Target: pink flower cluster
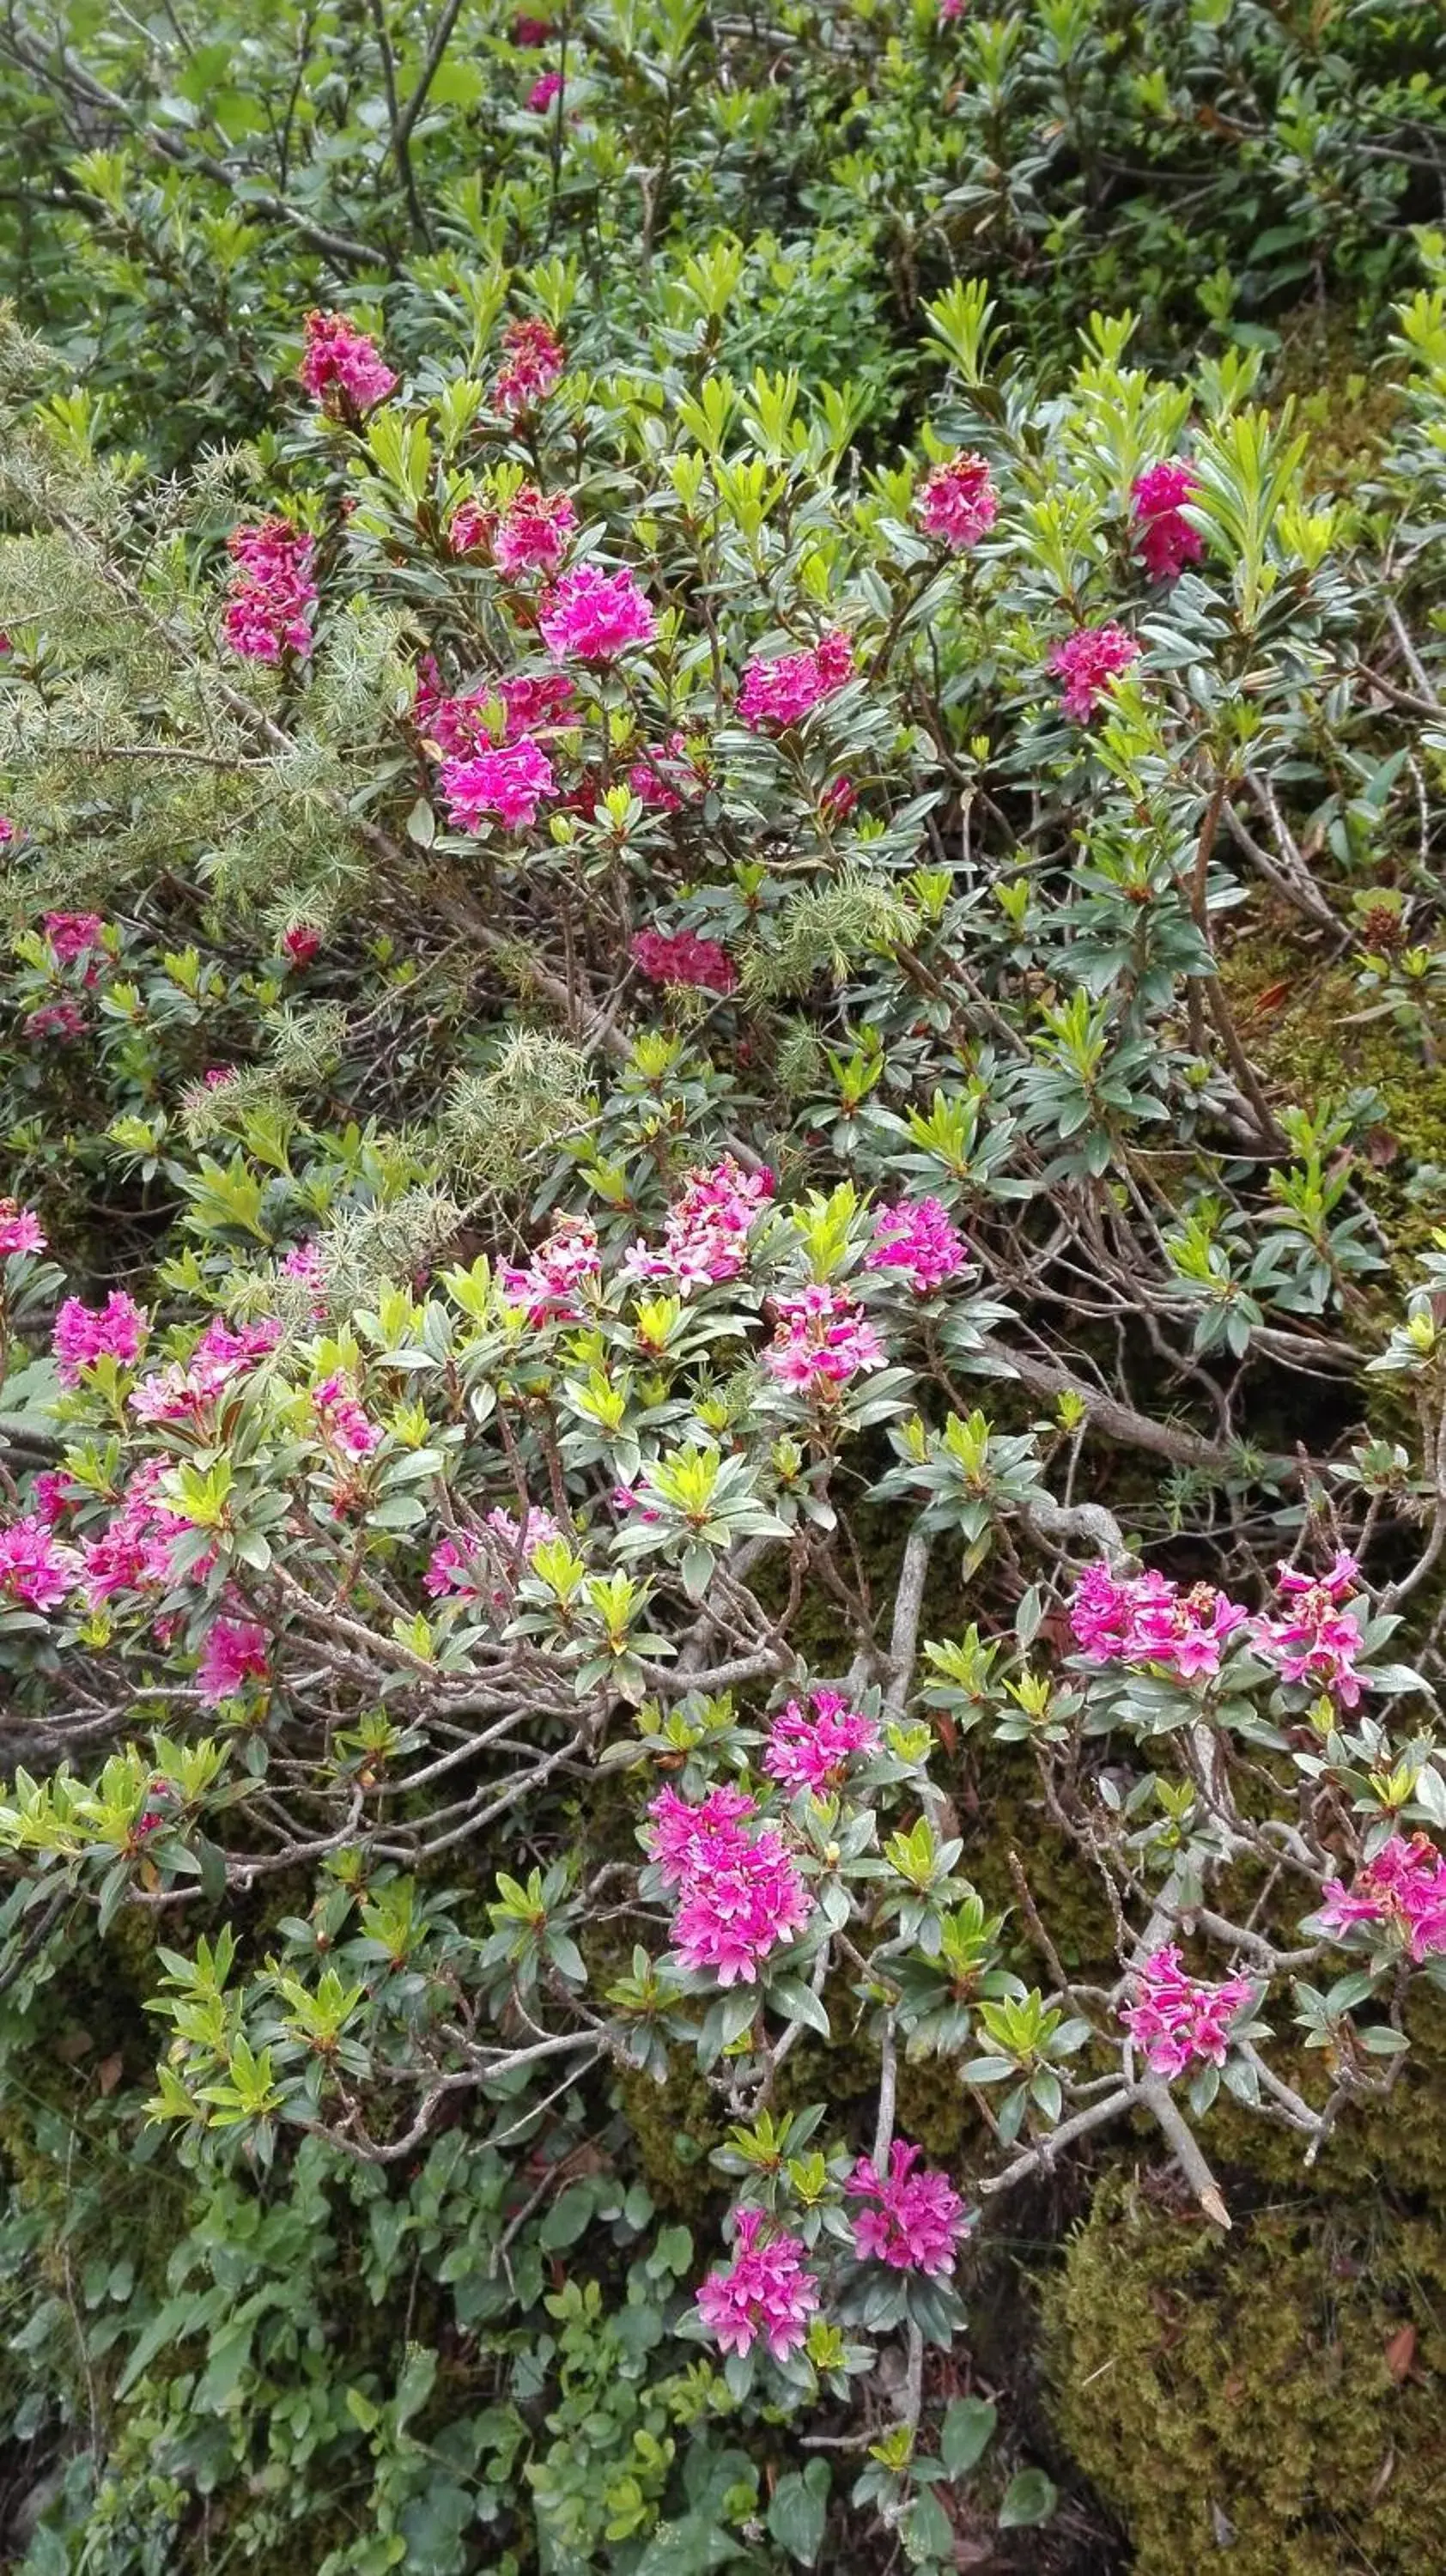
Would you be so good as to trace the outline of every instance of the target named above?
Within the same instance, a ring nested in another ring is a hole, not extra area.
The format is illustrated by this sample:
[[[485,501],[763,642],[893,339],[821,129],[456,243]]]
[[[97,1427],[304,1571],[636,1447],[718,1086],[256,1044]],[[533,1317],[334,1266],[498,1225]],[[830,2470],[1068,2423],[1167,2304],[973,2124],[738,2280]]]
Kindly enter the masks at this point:
[[[491,390],[494,407],[506,417],[515,417],[532,409],[556,387],[564,372],[565,352],[548,325],[540,319],[529,318],[511,322],[503,332],[504,359]]]
[[[799,724],[817,705],[836,693],[855,676],[855,660],[848,635],[839,629],[828,631],[817,647],[774,658],[755,658],[746,667],[736,703],[741,721],[754,731],[767,727],[782,731]]]
[[[376,1450],[383,1438],[382,1430],[370,1420],[345,1377],[334,1372],[312,1390],[311,1402],[322,1437],[350,1460],[356,1461]]]
[[[1278,1570],[1278,1590],[1285,1604],[1284,1616],[1259,1618],[1252,1625],[1252,1637],[1258,1651],[1275,1664],[1283,1681],[1331,1694],[1349,1709],[1358,1705],[1366,1684],[1355,1666],[1363,1640],[1353,1615],[1341,1615],[1341,1604],[1350,1592],[1359,1569],[1355,1558],[1341,1551],[1323,1576],[1315,1577],[1282,1564]]]
[[[818,2283],[806,2265],[806,2249],[801,2239],[787,2231],[770,2227],[762,2211],[745,2206],[736,2215],[734,2256],[727,2268],[714,2270],[698,2289],[697,2312],[724,2352],[748,2353],[761,2335],[775,2358],[783,2361],[806,2341],[809,2318],[819,2305]]]
[[[777,1330],[766,1356],[767,1367],[782,1384],[798,1393],[842,1387],[854,1376],[884,1366],[886,1355],[876,1330],[866,1321],[863,1309],[843,1291],[826,1283],[812,1282],[796,1295],[776,1300]]]
[[[873,1754],[881,1741],[876,1723],[851,1707],[841,1694],[825,1687],[809,1692],[807,1709],[798,1699],[790,1700],[770,1725],[763,1768],[793,1794],[806,1789],[820,1796],[839,1786],[852,1756]]]
[[[719,944],[687,931],[670,934],[649,930],[636,934],[629,951],[633,961],[648,978],[656,983],[689,986],[726,995],[736,989],[739,975],[727,951]]]
[[[143,1379],[130,1396],[130,1406],[140,1420],[153,1423],[197,1423],[217,1396],[259,1359],[269,1354],[282,1339],[283,1327],[279,1319],[266,1318],[233,1331],[219,1316],[207,1327],[187,1362],[171,1362]]]
[[[0,1600],[46,1615],[60,1605],[76,1580],[81,1562],[75,1550],[60,1543],[44,1520],[32,1513],[0,1530]]]
[[[1175,579],[1186,564],[1200,560],[1204,550],[1202,537],[1183,515],[1182,506],[1194,498],[1200,489],[1198,477],[1189,465],[1174,459],[1155,463],[1134,480],[1132,494],[1137,548],[1146,573],[1154,581]]]
[[[440,773],[440,786],[452,828],[475,835],[484,829],[489,817],[495,817],[507,830],[518,831],[534,824],[540,800],[555,792],[555,776],[551,762],[535,741],[525,736],[518,741],[445,761]]]
[[[774,1174],[766,1168],[746,1174],[730,1155],[715,1165],[691,1173],[667,1214],[662,1245],[655,1252],[639,1239],[626,1254],[621,1273],[628,1279],[667,1279],[684,1293],[709,1284],[721,1284],[737,1276],[745,1266],[749,1231],[775,1188]]]
[[[922,2150],[897,2138],[890,2147],[887,2172],[881,2176],[872,2158],[859,2157],[847,2186],[849,2194],[870,2204],[853,2216],[854,2248],[859,2258],[879,2261],[896,2270],[916,2271],[931,2277],[947,2277],[954,2269],[958,2242],[972,2224],[963,2201],[944,2174],[936,2171],[914,2171]]]
[[[87,1596],[93,1607],[100,1607],[119,1591],[145,1591],[169,1585],[174,1578],[173,1546],[189,1524],[160,1499],[159,1488],[170,1463],[165,1457],[144,1460],[130,1480],[121,1504],[102,1533],[82,1541],[81,1551]],[[193,1580],[208,1570],[214,1555],[209,1554],[189,1568]]]
[[[197,1677],[201,1697],[209,1706],[218,1704],[239,1694],[248,1679],[265,1679],[268,1667],[266,1632],[258,1623],[218,1617],[207,1632]]]
[[[959,453],[934,469],[925,480],[918,498],[918,515],[925,530],[957,551],[972,547],[994,526],[998,513],[998,495],[992,483],[987,461],[978,453]]]
[[[631,573],[625,569],[609,575],[588,563],[563,576],[552,590],[538,622],[542,638],[556,659],[608,664],[633,647],[649,645],[657,636],[657,616]]]
[[[565,493],[546,495],[532,484],[524,484],[498,518],[490,543],[498,569],[510,578],[524,571],[553,572],[561,562],[578,522],[572,502]]]
[[[1205,1583],[1182,1593],[1176,1584],[1154,1571],[1117,1581],[1102,1564],[1088,1568],[1076,1586],[1069,1613],[1073,1635],[1081,1650],[1097,1662],[1154,1663],[1168,1667],[1183,1681],[1218,1673],[1222,1648],[1237,1631],[1248,1626],[1248,1611]]]
[[[968,1253],[943,1204],[936,1198],[927,1196],[924,1200],[880,1207],[875,1211],[873,1247],[865,1258],[865,1268],[874,1271],[898,1270],[904,1274],[906,1284],[920,1297],[932,1293],[966,1266]]]
[[[309,924],[292,924],[283,934],[281,945],[283,953],[291,964],[302,971],[313,962],[321,947],[321,933]]]
[[[1396,1833],[1358,1871],[1349,1891],[1340,1880],[1328,1881],[1320,1917],[1325,1929],[1338,1938],[1360,1925],[1378,1927],[1406,1948],[1417,1963],[1446,1952],[1446,1860],[1424,1833],[1408,1838]]]
[[[57,962],[72,963],[100,948],[105,925],[100,914],[58,911],[45,914],[42,925]]]
[[[554,1320],[577,1321],[585,1311],[584,1286],[601,1278],[601,1260],[596,1229],[589,1220],[562,1216],[525,1266],[499,1263],[498,1275],[508,1303],[526,1306],[528,1322],[535,1325]]]
[[[532,86],[526,102],[529,109],[536,113],[544,113],[563,89],[563,81],[560,72],[552,70],[541,75]]]
[[[488,1601],[495,1610],[507,1611],[513,1598],[513,1576],[519,1560],[529,1561],[538,1546],[561,1535],[554,1517],[546,1511],[530,1506],[524,1528],[514,1516],[499,1508],[487,1514],[484,1527],[489,1536],[477,1545],[456,1537],[446,1536],[434,1546],[423,1580],[426,1591],[435,1599],[453,1592],[469,1600]],[[499,1557],[505,1570],[500,1581],[495,1568]]]
[[[147,1327],[147,1313],[123,1291],[111,1291],[103,1308],[90,1309],[79,1299],[71,1296],[60,1305],[53,1328],[52,1347],[64,1385],[77,1385],[82,1369],[108,1356],[129,1367],[139,1358]]]
[[[648,1808],[654,1827],[653,1851],[666,1881],[679,1891],[672,1936],[687,1969],[712,1971],[721,1986],[756,1982],[758,1965],[775,1946],[796,1936],[812,1913],[812,1899],[774,1827],[750,1830],[754,1804],[739,1792],[717,1789],[696,1808],[665,1788]]]
[[[1088,722],[1098,706],[1108,701],[1111,683],[1139,658],[1140,646],[1119,625],[1112,622],[1080,629],[1052,649],[1048,667],[1066,683],[1062,696],[1063,712],[1079,722]]]
[[[1193,1979],[1183,1970],[1179,1949],[1171,1944],[1150,1954],[1135,1973],[1136,2001],[1122,2009],[1121,2017],[1133,2040],[1143,2049],[1150,2070],[1174,2077],[1196,2060],[1222,2065],[1227,2054],[1230,2025],[1252,1999],[1254,1990],[1249,1979],[1238,1977],[1216,1986]]]
[[[389,395],[399,380],[382,359],[372,340],[345,316],[313,309],[304,318],[306,344],[298,372],[303,388],[333,415],[364,414]]]
[[[434,659],[428,655],[419,665],[412,718],[427,747],[447,758],[463,756],[502,741],[516,741],[541,729],[566,724],[573,715],[573,683],[560,674],[498,678],[472,691],[451,695],[442,692]],[[489,727],[489,711],[494,720],[501,713],[501,736]]]
[[[52,1036],[64,1039],[74,1038],[83,1032],[87,1024],[84,1010],[76,1000],[68,996],[59,1000],[41,1005],[27,1014],[23,1024],[26,1035],[38,1039]]]
[[[236,567],[224,612],[224,630],[228,645],[240,657],[276,664],[286,651],[305,659],[313,649],[308,614],[319,596],[311,572],[315,541],[279,516],[232,532],[228,546]]]
[[[706,773],[688,750],[686,739],[681,732],[674,732],[666,745],[648,746],[644,756],[632,763],[627,776],[631,792],[645,805],[664,812],[676,812],[703,791],[707,782]]]
[[[47,1239],[39,1218],[33,1211],[21,1208],[13,1197],[0,1198],[0,1257],[18,1254],[42,1253],[46,1248]]]

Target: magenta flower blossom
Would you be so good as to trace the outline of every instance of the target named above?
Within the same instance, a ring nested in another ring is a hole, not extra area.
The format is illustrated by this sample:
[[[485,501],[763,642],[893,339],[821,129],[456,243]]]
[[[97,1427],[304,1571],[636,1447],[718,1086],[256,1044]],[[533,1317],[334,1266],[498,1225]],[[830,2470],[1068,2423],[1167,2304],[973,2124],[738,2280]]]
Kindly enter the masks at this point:
[[[795,1698],[771,1722],[763,1768],[793,1794],[806,1789],[820,1796],[840,1786],[852,1756],[877,1752],[881,1738],[875,1722],[849,1706],[840,1693],[821,1687],[810,1692],[808,1708]]]
[[[901,1271],[906,1284],[919,1296],[930,1294],[965,1267],[969,1255],[944,1206],[937,1198],[927,1196],[924,1200],[880,1207],[874,1213],[874,1242],[863,1264],[868,1271]]]
[[[365,414],[390,394],[399,379],[386,365],[371,339],[345,316],[312,309],[304,319],[306,346],[298,371],[303,388],[331,414]]]
[[[765,1355],[767,1367],[783,1385],[799,1393],[828,1391],[846,1384],[851,1377],[883,1367],[886,1357],[882,1343],[861,1309],[843,1290],[815,1281],[794,1296],[777,1299],[775,1340]]]
[[[1340,1551],[1325,1574],[1318,1578],[1283,1564],[1278,1571],[1278,1589],[1285,1603],[1284,1616],[1259,1618],[1251,1628],[1256,1651],[1275,1665],[1283,1681],[1333,1695],[1345,1708],[1357,1707],[1367,1683],[1355,1666],[1364,1641],[1352,1606],[1341,1612],[1358,1571],[1355,1558]]]
[[[71,963],[101,947],[105,924],[100,914],[57,911],[44,915],[42,927],[58,962]]]
[[[34,1211],[21,1208],[14,1198],[0,1198],[0,1257],[16,1254],[39,1254],[47,1248],[47,1239],[40,1220]]]
[[[57,1608],[75,1583],[82,1563],[77,1552],[58,1541],[45,1521],[32,1513],[0,1530],[0,1600],[44,1615]]]
[[[755,1801],[745,1793],[724,1783],[713,1788],[695,1805],[666,1785],[649,1804],[648,1847],[665,1885],[678,1890],[698,1865],[704,1848],[715,1857],[723,1852],[731,1836],[740,1849],[748,1839],[739,1829],[743,1821],[757,1815]]]
[[[236,567],[224,611],[224,633],[230,649],[241,657],[275,665],[287,651],[304,660],[312,650],[312,638],[308,614],[319,596],[311,572],[315,541],[279,516],[233,531],[228,546]]]
[[[63,1470],[44,1470],[33,1477],[30,1496],[32,1510],[49,1527],[55,1527],[76,1504],[84,1498],[86,1489]]]
[[[1134,2042],[1144,2050],[1149,2069],[1174,2078],[1195,2060],[1223,2065],[1228,2050],[1230,2026],[1254,1996],[1251,1980],[1239,1976],[1217,1986],[1192,1979],[1183,1969],[1179,1949],[1172,1945],[1155,1950],[1134,1973],[1135,2001],[1121,2010],[1121,2017]]]
[[[87,1024],[84,1010],[74,998],[67,996],[61,999],[41,1005],[27,1014],[23,1024],[25,1035],[38,1039],[52,1037],[71,1039],[83,1033]]]
[[[488,1604],[499,1613],[509,1612],[515,1596],[514,1574],[520,1560],[529,1562],[538,1546],[560,1535],[556,1521],[549,1512],[531,1506],[527,1513],[525,1531],[515,1516],[499,1508],[487,1514],[481,1539],[446,1536],[434,1546],[423,1580],[425,1589],[435,1599],[454,1593],[465,1600]]]
[[[689,754],[684,735],[675,731],[666,745],[649,745],[644,756],[631,765],[627,776],[630,790],[644,805],[666,812],[677,812],[706,789],[707,777],[697,761]]]
[[[1358,1925],[1381,1929],[1417,1963],[1446,1951],[1446,1859],[1423,1832],[1408,1838],[1396,1833],[1358,1871],[1349,1891],[1340,1880],[1328,1881],[1319,1917],[1324,1928],[1335,1938],[1347,1935]]]
[[[1152,1570],[1139,1577],[1115,1580],[1103,1566],[1093,1566],[1081,1576],[1070,1604],[1071,1629],[1081,1651],[1097,1662],[1151,1663],[1171,1668],[1182,1681],[1216,1674],[1222,1649],[1234,1634],[1249,1625],[1249,1613],[1207,1584],[1197,1584],[1182,1594],[1176,1585]]]
[[[284,932],[281,944],[283,953],[291,964],[302,971],[313,962],[321,947],[321,932],[308,924],[293,924]]]
[[[844,687],[856,672],[851,641],[843,631],[835,629],[824,636],[817,647],[770,659],[756,657],[745,670],[736,708],[741,721],[754,731],[766,727],[781,731],[797,725],[818,705]]]
[[[784,2360],[807,2340],[808,2319],[820,2306],[817,2279],[807,2270],[803,2240],[788,2231],[769,2227],[762,2210],[744,2207],[736,2213],[734,2255],[730,2264],[709,2274],[699,2290],[696,2304],[700,2317],[723,2351],[747,2354],[761,2335],[774,2358]]]
[[[760,1963],[776,1947],[793,1939],[803,1928],[813,1911],[813,1900],[776,1831],[768,1826],[746,1841],[732,1824],[698,1837],[682,1883],[673,1929],[674,1942],[685,1968],[713,1973],[722,1987],[756,1982]]]
[[[1088,722],[1098,707],[1108,701],[1111,683],[1139,658],[1140,646],[1115,622],[1082,628],[1052,649],[1048,667],[1066,682],[1062,697],[1063,712],[1081,723]]]
[[[553,572],[561,562],[578,522],[573,505],[566,493],[546,495],[530,483],[522,486],[497,521],[491,547],[499,569],[509,577],[527,570]]]
[[[995,524],[1000,503],[985,459],[977,453],[959,453],[933,469],[926,479],[918,496],[918,514],[925,531],[958,551],[974,546]]]
[[[218,1617],[206,1634],[197,1680],[201,1695],[208,1705],[216,1705],[239,1694],[248,1679],[265,1679],[268,1668],[266,1631],[257,1623]]]
[[[630,572],[624,569],[609,576],[588,563],[563,576],[549,596],[538,626],[553,657],[600,664],[613,662],[631,648],[653,643],[657,632],[657,616]]]
[[[540,319],[529,318],[511,322],[503,332],[504,361],[494,381],[492,392],[493,406],[506,417],[515,417],[532,409],[560,383],[565,367],[565,352],[548,325]]]
[[[1166,460],[1153,465],[1136,478],[1132,487],[1136,545],[1145,571],[1152,581],[1175,579],[1186,564],[1200,560],[1204,552],[1203,538],[1182,514],[1182,507],[1199,492],[1199,480],[1191,466],[1178,460]]]
[[[512,41],[520,47],[536,49],[547,43],[555,32],[552,23],[529,15],[520,15],[514,20],[511,32]]]
[[[588,1220],[562,1216],[525,1267],[503,1262],[498,1265],[498,1278],[508,1303],[524,1305],[532,1325],[555,1320],[578,1321],[585,1311],[584,1289],[601,1278],[601,1261],[596,1229]]]
[[[721,945],[686,931],[670,934],[651,930],[637,933],[630,946],[631,959],[651,981],[692,987],[725,995],[737,988],[738,973],[728,953]]]
[[[16,839],[16,826],[12,818],[0,814],[0,848],[7,848]]]
[[[447,525],[446,539],[449,550],[454,556],[489,550],[497,522],[497,514],[473,497],[465,497],[455,505]]]
[[[103,1308],[91,1309],[75,1296],[62,1302],[53,1327],[52,1349],[60,1365],[62,1383],[72,1386],[78,1383],[81,1370],[108,1356],[125,1366],[133,1365],[139,1357],[147,1329],[147,1313],[123,1291],[111,1291]]]
[[[555,70],[550,70],[541,75],[532,86],[526,102],[529,109],[536,113],[544,113],[563,90],[563,80],[561,74]]]
[[[869,2203],[853,2217],[854,2249],[859,2258],[882,2262],[896,2270],[918,2271],[930,2277],[947,2277],[954,2269],[958,2242],[973,2224],[962,2199],[942,2172],[914,2170],[922,2150],[897,2138],[890,2147],[887,2174],[881,2177],[872,2159],[859,2157],[847,2186],[850,2195]]]
[[[160,1498],[161,1483],[172,1462],[164,1457],[145,1460],[131,1478],[121,1504],[101,1533],[83,1540],[81,1548],[86,1594],[92,1607],[100,1608],[119,1591],[143,1592],[168,1586],[174,1579],[173,1549],[189,1525]],[[189,1568],[190,1579],[197,1580],[214,1561],[214,1550]]]
[[[535,741],[525,737],[520,741],[444,762],[440,775],[440,786],[452,828],[475,835],[483,831],[488,817],[496,817],[507,830],[517,831],[534,824],[540,800],[555,793],[555,776],[551,762]]]
[[[185,1423],[193,1426],[208,1418],[216,1398],[279,1345],[284,1330],[279,1318],[264,1318],[233,1331],[219,1316],[206,1329],[186,1363],[172,1362],[142,1380],[129,1397],[130,1408],[140,1420],[153,1423]]]
[[[384,1433],[369,1418],[344,1376],[335,1372],[311,1391],[311,1402],[322,1437],[348,1458],[355,1461],[373,1452],[381,1443]]]
[[[682,1293],[735,1278],[746,1265],[748,1232],[775,1189],[774,1174],[766,1168],[746,1174],[730,1155],[716,1165],[692,1172],[666,1216],[663,1245],[655,1252],[640,1240],[631,1247],[622,1264],[622,1276],[631,1279],[665,1279]]]

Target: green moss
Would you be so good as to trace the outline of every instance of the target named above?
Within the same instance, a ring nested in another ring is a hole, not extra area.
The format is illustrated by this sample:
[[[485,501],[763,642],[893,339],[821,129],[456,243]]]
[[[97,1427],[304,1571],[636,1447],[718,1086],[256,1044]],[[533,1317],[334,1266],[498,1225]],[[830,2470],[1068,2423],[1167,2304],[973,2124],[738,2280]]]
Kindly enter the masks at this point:
[[[1046,2345],[1057,2425],[1079,2464],[1129,2526],[1135,2576],[1178,2576],[1222,2562],[1233,2576],[1421,2576],[1441,2563],[1440,2500],[1445,2487],[1446,2239],[1437,2227],[1335,2204],[1303,2213],[1266,2209],[1228,2239],[1118,2180],[1102,2187],[1044,2300]]]
[[[625,2073],[618,2081],[615,2098],[636,2146],[640,2169],[659,2207],[690,2222],[718,2222],[729,2198],[726,2183],[707,2161],[712,2149],[721,2143],[728,2127],[720,2103],[689,2051],[680,2047],[671,2052],[668,2078],[661,2086],[644,2074]]]

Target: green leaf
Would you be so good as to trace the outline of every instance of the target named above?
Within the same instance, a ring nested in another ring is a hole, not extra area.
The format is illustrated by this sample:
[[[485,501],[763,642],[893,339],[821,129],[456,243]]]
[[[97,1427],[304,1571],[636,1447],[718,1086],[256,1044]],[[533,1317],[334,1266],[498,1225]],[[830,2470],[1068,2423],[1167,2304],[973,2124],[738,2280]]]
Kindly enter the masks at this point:
[[[768,1991],[770,2003],[789,2023],[801,2023],[827,2039],[830,2035],[830,2025],[827,2012],[821,2000],[803,1980],[796,1978],[780,1978],[771,1984]]]
[[[805,2567],[815,2564],[824,2538],[830,2473],[827,2462],[815,2459],[801,2472],[790,2472],[780,2480],[768,2509],[767,2524],[768,2534]]]
[[[1041,2524],[1053,2514],[1057,2501],[1057,2490],[1048,2475],[1037,2467],[1020,2470],[1011,2481],[999,2508],[998,2521],[1001,2530]]]
[[[940,2438],[940,2457],[951,2480],[967,2474],[979,2461],[993,2436],[997,2419],[997,2410],[994,2405],[976,2398],[962,2398],[951,2402],[945,2415]]]
[[[558,2250],[570,2246],[580,2238],[590,2223],[594,2213],[594,2194],[590,2183],[576,2183],[567,2187],[552,2204],[544,2216],[539,2232],[539,2242],[546,2250]]]

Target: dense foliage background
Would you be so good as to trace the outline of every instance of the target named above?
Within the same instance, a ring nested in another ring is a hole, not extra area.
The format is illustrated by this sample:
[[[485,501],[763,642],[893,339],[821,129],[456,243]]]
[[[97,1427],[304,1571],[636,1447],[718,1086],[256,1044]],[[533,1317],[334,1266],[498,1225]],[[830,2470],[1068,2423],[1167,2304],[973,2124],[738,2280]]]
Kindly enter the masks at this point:
[[[274,0],[197,10],[8,4],[0,14],[0,1140],[0,2562],[33,2575],[777,2575],[796,2567],[1414,2576],[1440,2558],[1446,2316],[1446,1342],[1446,23],[1432,0],[925,0],[885,7]]]

